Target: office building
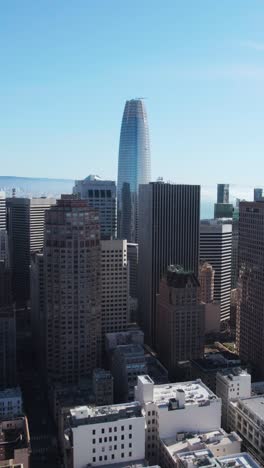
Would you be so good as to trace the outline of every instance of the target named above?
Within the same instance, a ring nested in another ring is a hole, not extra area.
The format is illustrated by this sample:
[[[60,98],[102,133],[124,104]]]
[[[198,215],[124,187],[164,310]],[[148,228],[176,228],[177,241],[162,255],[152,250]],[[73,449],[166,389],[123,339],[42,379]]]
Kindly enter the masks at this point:
[[[238,356],[233,353],[226,351],[222,351],[220,352],[216,351],[214,352],[208,352],[204,354],[204,357],[197,359],[191,361],[191,375],[193,379],[201,378],[205,385],[207,385],[215,394],[216,390],[216,379],[217,373],[220,373],[231,370],[231,373],[233,368],[240,370],[241,368],[241,361]]]
[[[221,400],[217,397],[199,380],[180,383],[173,383],[162,385],[155,385],[150,377],[147,375],[143,376],[139,376],[135,390],[135,399],[140,402],[145,412],[146,424],[146,457],[151,463],[153,459],[156,462],[160,448],[160,441],[165,438],[174,437],[178,433],[197,433],[201,434],[218,430],[221,426]]]
[[[114,382],[113,377],[110,371],[98,368],[93,371],[93,390],[95,397],[95,402],[96,406],[109,405],[113,404],[113,390]]]
[[[217,202],[214,207],[214,217],[215,219],[224,218],[232,218],[233,214],[233,204],[229,204],[229,184],[218,184],[217,187]]]
[[[0,467],[17,468],[15,467],[30,468],[30,455],[31,451],[30,442],[30,437],[27,417],[20,417],[16,418],[5,419],[0,421]]]
[[[82,199],[87,199],[90,206],[98,210],[100,223],[101,235],[101,239],[106,240],[115,239],[117,234],[117,200],[116,185],[115,181],[108,180],[104,180],[100,177],[96,175],[90,175],[85,179],[76,181],[73,190],[73,194],[75,194]]]
[[[6,388],[0,391],[0,419],[4,419],[17,417],[22,415],[22,396],[21,391],[19,387],[12,388]]]
[[[254,200],[255,202],[260,201],[262,200],[263,196],[263,189],[261,188],[254,188]]]
[[[91,375],[94,368],[100,366],[101,340],[101,256],[99,218],[95,210],[89,207],[87,201],[75,199],[71,196],[64,196],[46,212],[45,225],[44,264],[46,330],[46,357],[47,375],[50,381],[64,383],[76,383],[84,376]]]
[[[220,303],[221,311],[221,321],[228,320],[230,316],[230,305],[231,283],[232,259],[232,224],[224,224],[209,220],[205,220],[201,222],[200,229],[200,258],[201,262],[209,262],[212,266],[215,272],[214,283],[214,301]]]
[[[200,210],[200,186],[180,185],[158,182],[141,185],[139,191],[139,247],[138,284],[138,303],[139,307],[138,318],[144,330],[147,343],[155,345],[156,327],[156,295],[159,291],[160,281],[169,264],[180,265],[186,270],[192,271],[198,276],[199,254],[199,232]]]
[[[82,468],[88,466],[110,466],[117,467],[123,462],[127,467],[138,461],[145,459],[145,419],[142,413],[141,405],[137,402],[123,404],[99,407],[90,407],[84,406],[71,409],[68,421],[68,427],[65,431],[64,448],[64,466],[67,468]]]
[[[14,301],[20,306],[25,306],[30,298],[30,254],[43,248],[45,211],[55,204],[56,200],[51,198],[7,198],[8,231],[10,258],[10,263],[12,274],[12,284]]]
[[[43,253],[37,252],[31,253],[30,276],[30,286],[31,318],[31,325],[33,346],[38,358],[38,364],[42,370],[45,368],[46,350],[46,326],[45,303],[45,294],[44,271],[44,260]]]
[[[102,327],[102,337],[103,341],[106,333],[126,331],[129,320],[129,270],[127,256],[127,244],[126,240],[109,240],[107,241],[101,241],[101,305]]]
[[[119,148],[118,171],[117,193],[118,199],[118,237],[122,239],[127,239],[128,242],[137,242],[137,220],[138,190],[140,184],[148,184],[151,179],[151,170],[149,133],[147,117],[145,105],[142,99],[133,99],[126,102],[122,120]]]
[[[147,374],[147,369],[144,351],[143,347],[141,345],[129,344],[127,345],[122,345],[117,347],[113,353],[111,364],[111,369],[114,379],[114,389],[115,401],[120,402],[130,401],[134,400],[134,388],[137,382],[137,376]]]
[[[259,466],[264,466],[264,395],[258,396],[251,396],[247,398],[238,398],[235,402],[234,400],[229,402],[229,426],[235,430],[241,437],[243,442],[243,445],[246,449],[260,465]]]
[[[129,294],[130,298],[136,299],[137,297],[137,290],[138,268],[138,244],[134,243],[127,243],[127,255],[129,266]]]
[[[0,261],[3,261],[7,267],[9,264],[9,260],[8,241],[8,235],[6,230],[0,230]]]
[[[199,292],[199,301],[205,304],[205,335],[216,335],[220,330],[220,320],[221,312],[220,303],[214,301],[214,282],[215,272],[212,266],[207,262],[201,262],[199,268],[199,281],[200,285]]]
[[[5,265],[4,261],[0,261],[0,388],[14,387],[16,384],[16,316],[14,307],[12,303],[11,284],[11,270]]]
[[[118,346],[122,345],[135,344],[144,345],[144,333],[138,328],[133,328],[124,332],[112,333],[110,333],[106,334],[105,341],[105,346],[107,353],[112,353]]]
[[[0,192],[0,231],[2,230],[6,230],[6,203],[5,192],[1,191]]]
[[[231,426],[229,418],[229,405],[230,401],[234,400],[234,401],[240,398],[247,398],[251,396],[251,375],[245,370],[232,368],[234,369],[228,369],[228,370],[217,373],[216,380],[216,392],[217,396],[221,398],[222,402],[222,425],[226,430],[230,430]]]
[[[263,312],[264,292],[264,203],[260,202],[241,202],[239,208],[240,212],[239,227],[239,269],[240,273],[239,282],[239,294],[237,318],[237,347],[241,358],[252,365],[253,374],[260,379],[264,379],[264,316]]]
[[[167,270],[166,274],[161,281],[157,301],[157,323],[156,344],[159,357],[169,372],[170,377],[175,376],[179,370],[179,362],[200,358],[203,356],[204,350],[205,314],[205,305],[199,302],[199,290],[200,286],[197,278],[192,272],[188,272],[177,266],[171,265]]]

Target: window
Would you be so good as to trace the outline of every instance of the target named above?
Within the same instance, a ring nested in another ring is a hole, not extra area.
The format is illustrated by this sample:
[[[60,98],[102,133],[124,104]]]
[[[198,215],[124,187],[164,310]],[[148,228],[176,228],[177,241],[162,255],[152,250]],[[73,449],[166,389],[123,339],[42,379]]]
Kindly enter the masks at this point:
[[[96,462],[96,457],[93,457],[93,462]]]
[[[99,443],[102,443],[102,438],[99,438]]]
[[[130,458],[132,456],[132,452],[130,450],[129,455]]]
[[[115,457],[114,453],[113,455],[112,453],[111,458],[114,459]]]
[[[101,430],[102,434],[106,431],[105,430],[103,427]]]
[[[114,432],[117,432],[117,427],[114,427]]]
[[[96,448],[93,448],[93,453],[96,453]]]
[[[96,439],[93,439],[92,442],[94,445],[96,443]]]
[[[110,434],[112,431],[112,427],[110,427],[109,430]]]
[[[129,425],[129,430],[132,430],[132,425]]]
[[[94,430],[92,432],[94,436],[96,434],[96,430]]]
[[[132,434],[129,434],[129,439],[133,438],[132,437]]]
[[[124,440],[124,435],[122,435],[121,438],[121,440]]]
[[[124,431],[124,426],[121,426],[121,430]]]
[[[124,453],[121,453],[121,458],[124,458]]]

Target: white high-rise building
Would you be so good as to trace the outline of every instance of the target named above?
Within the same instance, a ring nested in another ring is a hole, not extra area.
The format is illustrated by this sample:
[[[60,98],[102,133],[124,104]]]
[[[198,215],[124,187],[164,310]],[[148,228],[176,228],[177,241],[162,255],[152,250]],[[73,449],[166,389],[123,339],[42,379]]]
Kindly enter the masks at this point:
[[[154,385],[153,380],[147,375],[138,377],[137,385],[135,388],[135,399],[140,402],[145,412],[146,424],[146,457],[149,461],[156,460],[158,455],[160,440],[169,437],[174,437],[176,433],[183,432],[198,433],[204,433],[216,430],[221,427],[221,400],[199,380],[180,383],[174,383],[162,385]]]
[[[129,275],[127,255],[127,240],[105,240],[101,242],[101,299],[102,321],[102,335],[104,339],[105,333],[117,332],[126,330],[129,319]]]
[[[216,392],[217,396],[221,398],[222,402],[222,423],[223,427],[228,431],[230,427],[229,422],[229,402],[233,400],[237,400],[239,398],[247,398],[251,396],[251,375],[247,371],[239,369],[230,369],[224,373],[217,373],[216,380]]]
[[[127,464],[124,466],[130,466],[137,462],[145,459],[145,419],[142,413],[141,405],[137,402],[132,402],[119,405],[115,405],[98,407],[76,407],[70,411],[69,426],[65,431],[64,456],[64,466],[67,468],[82,468],[90,466],[104,466],[109,465],[115,467],[122,463]]]
[[[230,315],[231,278],[232,270],[232,224],[224,224],[220,222],[212,220],[207,220],[201,222],[200,229],[200,261],[205,262],[209,262],[212,266],[215,272],[214,283],[214,301],[220,303],[221,311],[221,321],[229,319]]]
[[[6,229],[6,203],[5,192],[1,191],[0,192],[0,231]]]

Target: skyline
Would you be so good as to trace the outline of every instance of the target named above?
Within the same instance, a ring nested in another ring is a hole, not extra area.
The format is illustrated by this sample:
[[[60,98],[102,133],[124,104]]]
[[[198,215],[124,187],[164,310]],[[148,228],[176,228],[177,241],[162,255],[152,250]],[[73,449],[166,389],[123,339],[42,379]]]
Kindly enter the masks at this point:
[[[238,8],[227,0],[217,3],[206,0],[198,4],[193,0],[184,5],[168,0],[164,9],[157,1],[134,2],[130,5],[117,0],[110,2],[87,2],[79,0],[73,4],[65,0],[62,8],[50,1],[36,3],[31,0],[22,3],[17,0],[9,4],[3,4],[0,22],[0,65],[1,139],[2,175],[81,179],[91,173],[98,173],[104,178],[117,180],[119,134],[123,108],[126,100],[146,95],[151,142],[152,179],[162,176],[176,183],[188,183],[215,184],[226,180],[230,183],[260,185],[262,181],[264,138],[261,125],[264,96],[262,85],[264,74],[264,40],[262,30],[264,15],[264,4],[257,0],[251,2],[241,1]]]

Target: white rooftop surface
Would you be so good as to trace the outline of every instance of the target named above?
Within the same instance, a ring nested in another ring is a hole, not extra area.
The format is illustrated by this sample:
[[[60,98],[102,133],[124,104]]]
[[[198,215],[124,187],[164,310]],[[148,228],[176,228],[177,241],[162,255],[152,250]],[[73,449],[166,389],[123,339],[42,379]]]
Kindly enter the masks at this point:
[[[204,468],[208,467],[213,467],[217,466],[215,457],[213,455],[210,451],[205,449],[206,450],[202,450],[190,452],[186,452],[178,455],[178,457],[182,462],[186,462],[189,464],[191,463],[196,466],[201,466]]]
[[[264,395],[259,395],[261,396],[254,396],[250,398],[240,399],[239,402],[253,413],[259,418],[264,420]]]
[[[163,444],[167,447],[167,449],[172,456],[176,456],[176,454],[185,453],[188,449],[188,445],[192,446],[196,444],[203,444],[205,449],[207,448],[211,450],[213,449],[213,446],[227,445],[232,444],[237,441],[241,441],[240,437],[235,433],[226,434],[224,430],[218,430],[202,434],[202,435],[194,435],[191,438],[189,434],[187,439],[187,434],[185,434],[183,440],[177,441],[175,437],[171,438],[162,439]]]
[[[188,382],[167,384],[163,385],[154,385],[154,401],[159,404],[164,404],[169,403],[169,400],[176,397],[177,390],[183,390],[185,394],[185,406],[190,405],[201,403],[210,400],[219,400],[212,391],[203,384],[201,380],[197,379],[199,380]]]
[[[247,453],[240,453],[234,455],[219,457],[218,459],[220,463],[220,466],[224,468],[227,467],[231,468],[229,467],[236,468],[234,467],[247,468],[261,468],[259,464],[257,464],[253,458]]]
[[[131,411],[132,412],[136,411],[140,407],[141,409],[140,402],[132,402],[130,403],[118,404],[114,405],[93,407],[91,406],[80,406],[70,409],[70,413],[73,418],[79,419],[83,419],[91,417],[101,416],[106,415],[117,414],[123,410],[127,412]]]

